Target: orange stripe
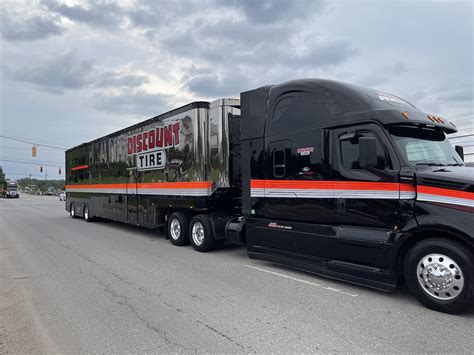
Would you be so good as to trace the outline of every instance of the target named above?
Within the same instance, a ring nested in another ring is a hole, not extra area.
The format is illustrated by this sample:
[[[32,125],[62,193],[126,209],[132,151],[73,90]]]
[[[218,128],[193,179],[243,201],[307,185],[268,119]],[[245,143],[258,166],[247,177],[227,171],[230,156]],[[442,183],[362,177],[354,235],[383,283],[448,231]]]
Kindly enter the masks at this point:
[[[465,199],[474,200],[474,193],[456,190],[441,188],[432,187],[424,186],[418,186],[417,188],[419,193],[431,194],[450,197],[457,198],[461,198]]]
[[[398,191],[400,185],[399,183],[383,182],[360,182],[338,181],[327,181],[283,180],[251,180],[251,188],[265,188],[288,189],[299,189],[303,190],[308,189],[333,190],[331,189],[340,190],[371,190],[384,191],[382,190]]]
[[[265,180],[251,180],[250,184],[251,186],[251,188],[264,188],[265,186]]]
[[[152,183],[142,183],[134,184],[136,183],[122,184],[82,184],[66,185],[66,188],[71,189],[88,189],[92,188],[97,189],[118,189],[122,188],[124,189],[128,187],[130,188],[155,189],[187,189],[210,188],[212,183],[208,181],[206,182],[174,182]]]
[[[407,192],[416,192],[416,189],[414,185],[406,184],[400,184],[400,191]]]

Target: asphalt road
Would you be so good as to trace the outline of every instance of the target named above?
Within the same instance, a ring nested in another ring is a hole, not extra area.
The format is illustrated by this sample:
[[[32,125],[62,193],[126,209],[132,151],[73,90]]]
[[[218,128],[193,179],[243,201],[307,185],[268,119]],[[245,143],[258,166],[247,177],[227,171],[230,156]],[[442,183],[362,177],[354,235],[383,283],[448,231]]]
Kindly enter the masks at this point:
[[[23,195],[17,200],[0,200],[0,353],[190,353],[194,352],[229,353],[301,353],[376,352],[471,353],[474,348],[474,313],[452,316],[428,310],[403,291],[389,294],[323,278],[264,262],[249,260],[244,248],[230,247],[204,254],[197,253],[190,247],[176,247],[156,232],[107,221],[88,223],[81,219],[71,219],[57,197]]]

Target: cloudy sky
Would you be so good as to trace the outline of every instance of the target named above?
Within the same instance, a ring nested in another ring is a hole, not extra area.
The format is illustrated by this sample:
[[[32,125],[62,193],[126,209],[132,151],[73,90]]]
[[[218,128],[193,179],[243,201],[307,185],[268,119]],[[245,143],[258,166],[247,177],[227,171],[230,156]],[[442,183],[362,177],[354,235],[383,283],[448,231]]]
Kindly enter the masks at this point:
[[[375,88],[406,98],[423,110],[451,119],[465,132],[473,131],[473,20],[473,1],[416,1],[234,0],[173,1],[169,0],[117,1],[20,1],[4,0],[0,2],[1,48],[1,112],[0,135],[67,148],[98,137],[195,100],[210,100],[221,97],[238,97],[239,92],[267,84],[279,83],[290,79],[310,77],[333,79]],[[19,178],[21,174],[39,175],[38,166],[7,161],[47,162],[49,177],[58,177],[58,168],[64,160],[64,151],[39,146],[37,158],[31,158],[31,145],[0,138],[0,163],[10,178]]]

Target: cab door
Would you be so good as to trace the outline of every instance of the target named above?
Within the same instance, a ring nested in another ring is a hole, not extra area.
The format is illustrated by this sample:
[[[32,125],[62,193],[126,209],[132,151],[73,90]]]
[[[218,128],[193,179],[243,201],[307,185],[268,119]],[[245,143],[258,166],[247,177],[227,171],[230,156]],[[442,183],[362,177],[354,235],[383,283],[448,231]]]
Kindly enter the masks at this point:
[[[338,226],[338,232],[327,257],[334,259],[386,269],[390,240],[406,216],[400,197],[399,171],[400,167],[396,154],[387,137],[383,128],[376,124],[365,124],[346,128],[333,130],[333,159],[334,183],[334,198],[336,202],[335,221]],[[368,168],[361,167],[359,153],[359,144],[362,138],[375,138],[376,150],[376,165]]]

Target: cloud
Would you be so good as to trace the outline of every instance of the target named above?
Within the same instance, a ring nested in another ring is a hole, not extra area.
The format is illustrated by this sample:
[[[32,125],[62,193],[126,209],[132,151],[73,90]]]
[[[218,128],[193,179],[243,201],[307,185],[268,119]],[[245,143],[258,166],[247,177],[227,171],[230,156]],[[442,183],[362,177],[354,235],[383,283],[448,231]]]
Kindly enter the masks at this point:
[[[251,77],[237,70],[231,71],[229,70],[217,71],[210,68],[201,68],[191,67],[182,80],[183,86],[188,90],[196,94],[201,97],[209,99],[218,97],[233,96],[238,96],[241,91],[252,82]]]
[[[353,48],[349,41],[337,40],[321,44],[311,43],[310,48],[297,51],[288,51],[285,46],[275,47],[264,44],[250,52],[237,53],[228,58],[218,57],[219,50],[214,50],[204,54],[206,58],[199,58],[211,64],[197,68],[195,66],[185,69],[185,74],[182,79],[182,85],[191,92],[199,96],[212,97],[231,95],[237,95],[242,91],[255,86],[277,83],[279,81],[304,76],[304,72],[309,70],[313,72],[320,71],[336,66],[348,60],[353,56],[357,54],[357,50]]]
[[[4,11],[2,11],[0,15],[0,19],[2,23],[2,36],[5,40],[14,42],[15,41],[32,41],[45,39],[51,36],[62,34],[65,30],[58,17],[50,14],[43,14],[30,17],[23,17],[14,18],[9,14]]]
[[[32,83],[42,87],[59,90],[66,89],[78,89],[84,87],[88,82],[90,74],[93,68],[93,63],[89,60],[77,60],[76,56],[72,53],[68,54],[29,66],[24,66],[15,70],[9,69],[11,78],[18,81],[22,81]]]
[[[312,16],[322,10],[325,4],[325,1],[319,0],[298,0],[294,1],[282,0],[261,0],[257,1],[253,0],[234,0],[233,5],[242,10],[248,22],[252,23],[269,24],[283,21],[284,23],[295,21]]]
[[[446,87],[440,90],[439,91],[439,97],[443,102],[447,102],[466,103],[473,105],[474,99],[474,87],[472,81],[471,83],[465,84],[457,85],[453,87]]]
[[[100,73],[96,73],[91,81],[91,86],[100,88],[115,87],[137,87],[150,82],[147,76],[139,74],[129,74],[118,71],[105,71]]]
[[[351,56],[356,55],[358,51],[353,46],[350,41],[339,39],[331,42],[319,44],[320,43],[311,43],[308,50],[301,53],[296,53],[285,58],[288,65],[299,66],[323,67],[330,66],[336,66],[348,60]]]
[[[117,94],[101,94],[94,97],[94,108],[111,113],[131,114],[136,115],[142,118],[155,116],[165,112],[169,109],[169,101],[170,97],[166,95],[155,93],[149,93],[142,90],[132,91],[134,90],[124,90]]]
[[[36,85],[48,92],[54,94],[62,94],[64,90],[75,90],[87,87],[98,88],[138,87],[149,82],[148,77],[142,74],[136,74],[121,70],[110,70],[98,65],[92,60],[88,59],[84,60],[79,59],[77,53],[71,52],[61,56],[42,59],[38,59],[36,65],[30,65],[22,64],[15,68],[10,65],[6,67],[6,73],[13,80],[31,83]],[[28,62],[30,58],[23,58],[23,62]]]
[[[363,86],[374,87],[383,85],[387,83],[394,77],[399,77],[407,73],[409,69],[407,64],[402,61],[398,61],[393,64],[387,65],[383,65],[380,69],[373,68],[373,71],[369,75],[365,75],[363,78],[358,81],[358,84]]]
[[[123,27],[126,23],[126,14],[123,8],[113,2],[94,1],[90,1],[83,5],[77,5],[69,6],[63,3],[59,3],[54,1],[48,1],[43,3],[50,12],[64,17],[71,21],[86,24],[95,27],[110,29],[117,29]]]

